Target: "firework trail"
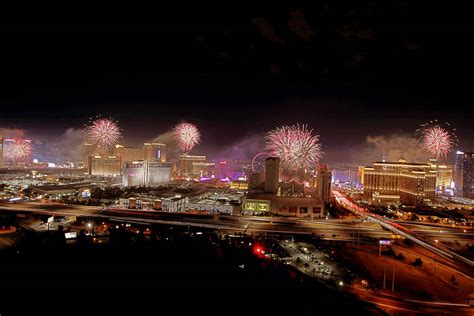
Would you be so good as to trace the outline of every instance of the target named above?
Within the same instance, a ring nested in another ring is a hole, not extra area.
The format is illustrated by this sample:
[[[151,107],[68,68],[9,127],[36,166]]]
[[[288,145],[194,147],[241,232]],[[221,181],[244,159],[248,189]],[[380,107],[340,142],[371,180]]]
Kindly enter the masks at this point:
[[[122,137],[122,133],[116,121],[108,118],[98,118],[91,121],[86,128],[86,139],[90,142],[98,145],[108,150],[118,143],[119,139]]]
[[[175,126],[174,131],[174,135],[179,147],[180,147],[183,152],[188,153],[196,145],[200,143],[201,134],[198,129],[194,124],[184,122]]]
[[[306,125],[301,125],[297,124],[297,125],[279,127],[267,133],[266,140],[267,144],[266,149],[272,156],[276,156],[280,158],[282,169],[289,171],[293,171],[305,169],[308,170],[314,170],[317,164],[324,154],[321,149],[321,145],[319,142],[319,135],[312,135],[313,130],[309,130]]]
[[[419,140],[424,149],[428,151],[431,154],[437,159],[441,158],[445,158],[454,148],[458,141],[455,133],[455,129],[451,128],[449,123],[441,124],[435,120],[424,124],[420,125],[420,128],[416,131],[419,136]]]

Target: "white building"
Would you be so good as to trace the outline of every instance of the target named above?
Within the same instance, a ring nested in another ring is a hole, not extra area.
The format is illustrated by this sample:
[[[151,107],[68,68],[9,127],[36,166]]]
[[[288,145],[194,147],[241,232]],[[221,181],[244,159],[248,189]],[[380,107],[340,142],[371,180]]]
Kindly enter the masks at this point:
[[[175,196],[176,197],[166,198],[162,200],[162,209],[163,211],[172,212],[184,212],[188,210],[189,208],[189,198],[187,197]]]

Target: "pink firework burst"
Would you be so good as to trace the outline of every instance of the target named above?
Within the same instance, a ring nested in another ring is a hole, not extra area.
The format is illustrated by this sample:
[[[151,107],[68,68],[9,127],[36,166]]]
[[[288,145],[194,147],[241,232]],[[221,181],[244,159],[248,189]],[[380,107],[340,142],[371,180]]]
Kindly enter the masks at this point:
[[[186,153],[190,152],[192,148],[196,145],[200,143],[201,134],[198,129],[194,124],[184,122],[175,126],[174,131],[174,135],[178,144],[182,151]]]
[[[31,156],[32,152],[32,148],[31,141],[27,140],[13,139],[15,140],[6,140],[5,153],[6,159],[11,162],[26,161]]]
[[[117,143],[122,136],[122,133],[116,121],[106,118],[99,118],[92,121],[86,128],[86,136],[87,140],[104,148],[109,149]]]
[[[449,122],[448,124],[447,121],[445,126],[441,126],[436,120],[422,125],[417,131],[420,136],[420,141],[424,149],[428,151],[431,154],[437,159],[441,158],[445,158],[454,148],[457,143],[457,138],[455,134],[455,130],[450,128]]]
[[[309,130],[306,125],[301,125],[297,124],[297,125],[279,127],[267,133],[266,140],[267,144],[266,149],[272,156],[276,156],[280,158],[282,169],[289,171],[294,171],[304,169],[313,171],[317,164],[324,154],[321,149],[322,147],[319,141],[319,135],[312,135],[313,130]]]

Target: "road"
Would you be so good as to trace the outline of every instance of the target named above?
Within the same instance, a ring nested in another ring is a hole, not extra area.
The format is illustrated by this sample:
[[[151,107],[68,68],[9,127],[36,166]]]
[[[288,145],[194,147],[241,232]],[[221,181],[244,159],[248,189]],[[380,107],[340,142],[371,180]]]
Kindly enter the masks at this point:
[[[339,204],[363,218],[367,218],[371,221],[379,223],[383,227],[399,235],[409,239],[426,249],[450,262],[466,275],[474,278],[474,262],[471,260],[460,255],[444,245],[432,239],[417,233],[395,222],[375,214],[349,200],[343,193],[334,190],[333,193],[336,199]]]

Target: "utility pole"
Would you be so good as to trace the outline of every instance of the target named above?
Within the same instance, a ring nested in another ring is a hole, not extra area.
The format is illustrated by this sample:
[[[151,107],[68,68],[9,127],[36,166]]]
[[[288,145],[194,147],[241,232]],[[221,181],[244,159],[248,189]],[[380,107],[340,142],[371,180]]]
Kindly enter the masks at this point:
[[[384,269],[383,284],[383,289],[387,288],[386,287],[386,256],[384,256]]]
[[[360,247],[360,231],[358,228],[357,233],[357,248],[359,251]]]
[[[392,283],[392,292],[394,292],[395,276],[395,264],[393,267]]]

